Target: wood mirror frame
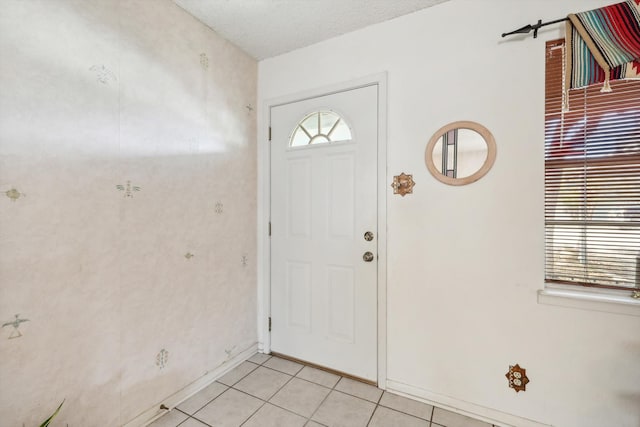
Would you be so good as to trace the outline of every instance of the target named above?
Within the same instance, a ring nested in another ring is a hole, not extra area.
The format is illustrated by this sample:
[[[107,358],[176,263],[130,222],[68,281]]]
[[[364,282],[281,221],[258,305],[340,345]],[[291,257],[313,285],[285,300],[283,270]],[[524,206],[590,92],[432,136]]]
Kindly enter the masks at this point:
[[[497,153],[497,149],[494,137],[488,129],[478,123],[470,121],[457,121],[446,125],[436,131],[430,139],[425,152],[425,161],[428,171],[438,180],[446,184],[455,186],[466,185],[474,182],[486,175],[493,165],[495,161]],[[460,178],[455,178],[449,177],[440,172],[433,161],[433,152],[436,145],[442,136],[446,133],[455,129],[468,129],[476,132],[482,136],[487,146],[487,156],[482,166],[474,173],[468,176]]]

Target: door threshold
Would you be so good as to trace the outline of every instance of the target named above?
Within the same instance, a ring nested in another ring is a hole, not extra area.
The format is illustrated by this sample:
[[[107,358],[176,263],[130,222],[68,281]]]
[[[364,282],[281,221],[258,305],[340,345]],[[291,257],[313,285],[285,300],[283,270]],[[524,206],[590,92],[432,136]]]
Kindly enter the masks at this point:
[[[377,386],[377,382],[369,380],[336,370],[327,367],[303,360],[276,352],[271,352],[270,355],[294,362],[298,363],[330,373],[360,382],[370,385]]]

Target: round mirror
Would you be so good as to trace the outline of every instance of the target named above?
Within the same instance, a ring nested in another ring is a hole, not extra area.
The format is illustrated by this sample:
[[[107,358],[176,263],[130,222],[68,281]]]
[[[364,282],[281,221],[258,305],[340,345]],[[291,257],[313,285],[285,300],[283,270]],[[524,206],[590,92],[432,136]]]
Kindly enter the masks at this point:
[[[492,166],[496,157],[496,145],[492,134],[483,126],[477,123],[468,121],[459,121],[447,125],[438,130],[431,138],[426,148],[425,159],[427,167],[433,176],[441,182],[451,185],[465,185],[476,181],[486,174]]]

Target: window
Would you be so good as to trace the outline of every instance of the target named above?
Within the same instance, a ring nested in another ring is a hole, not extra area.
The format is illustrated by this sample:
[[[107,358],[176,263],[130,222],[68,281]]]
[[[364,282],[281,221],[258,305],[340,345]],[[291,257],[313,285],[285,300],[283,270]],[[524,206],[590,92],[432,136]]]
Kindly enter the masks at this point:
[[[545,282],[623,290],[640,289],[640,81],[615,81],[611,83],[612,93],[600,93],[601,85],[570,91],[567,101],[569,109],[563,109],[563,75],[564,39],[546,43],[545,134],[545,243],[546,249]]]
[[[308,115],[300,121],[290,137],[290,147],[297,147],[339,141],[348,141],[352,139],[351,129],[347,124],[339,115],[332,111],[317,111]]]

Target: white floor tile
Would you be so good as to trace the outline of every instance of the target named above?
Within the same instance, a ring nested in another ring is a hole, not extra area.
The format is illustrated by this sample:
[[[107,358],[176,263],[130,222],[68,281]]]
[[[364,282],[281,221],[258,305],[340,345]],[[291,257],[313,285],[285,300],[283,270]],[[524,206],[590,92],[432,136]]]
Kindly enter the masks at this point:
[[[178,406],[179,409],[189,414],[193,414],[229,388],[225,385],[218,382],[214,382]]]
[[[448,427],[491,427],[491,424],[486,423],[478,420],[455,413],[436,407],[434,410],[433,415],[432,421],[440,425]]]
[[[262,401],[239,391],[233,389],[229,389],[222,394],[199,411],[195,413],[195,417],[213,426],[220,427],[238,427],[252,415],[263,403]]]
[[[320,405],[329,393],[330,389],[298,378],[294,378],[275,394],[269,401],[276,405],[289,410],[305,417],[310,417]]]
[[[433,408],[432,406],[421,402],[393,394],[385,391],[379,403],[379,404],[386,407],[424,419],[429,420],[431,419]]]
[[[305,380],[313,382],[329,388],[333,388],[338,381],[342,378],[339,376],[322,370],[307,366],[305,366],[296,376]]]
[[[335,389],[372,402],[377,403],[383,391],[374,386],[343,377],[336,386]]]
[[[247,360],[249,361],[260,365],[262,364],[271,358],[271,357],[272,356],[261,353],[257,353]]]
[[[303,417],[292,413],[286,410],[267,403],[254,414],[242,427],[300,427],[304,426],[307,420]]]
[[[184,422],[179,425],[179,427],[207,427],[207,425],[193,418],[189,418]]]
[[[371,427],[429,427],[430,423],[429,421],[422,419],[387,408],[380,406],[378,406],[368,426]]]
[[[174,427],[176,426],[188,418],[187,416],[176,410],[172,410],[160,418],[149,425],[148,427]]]
[[[258,398],[265,400],[269,400],[292,376],[263,367],[260,367],[235,384],[234,388],[238,389]]]
[[[272,357],[262,365],[290,375],[295,375],[302,369],[304,365],[294,362],[276,357]]]
[[[231,386],[236,383],[251,372],[258,368],[258,365],[250,362],[244,362],[217,380],[219,382],[226,385]]]
[[[367,425],[375,408],[375,404],[365,400],[336,391],[332,391],[313,416],[312,419],[329,427],[363,427]]]

